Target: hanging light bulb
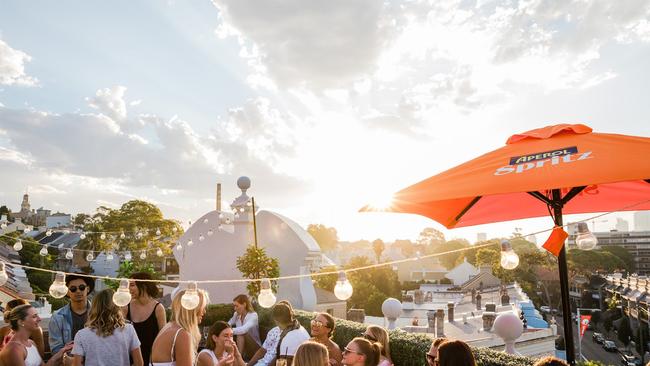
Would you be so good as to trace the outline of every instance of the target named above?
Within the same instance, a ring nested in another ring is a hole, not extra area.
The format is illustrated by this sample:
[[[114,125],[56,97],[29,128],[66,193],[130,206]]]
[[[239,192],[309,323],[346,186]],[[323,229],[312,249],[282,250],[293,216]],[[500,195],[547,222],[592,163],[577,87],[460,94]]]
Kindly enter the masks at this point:
[[[239,213],[235,213],[234,216],[235,218],[239,218],[240,216],[240,214]]]
[[[73,254],[72,249],[67,249],[65,256],[65,258],[69,260],[73,259]]]
[[[94,260],[94,256],[92,251],[89,251],[89,252],[86,257],[86,259],[89,263],[90,262]]]
[[[147,256],[145,251],[142,251],[139,257],[141,260],[145,260]]]
[[[0,286],[2,286],[7,282],[8,278],[8,276],[5,269],[5,262],[0,261]]]
[[[182,250],[183,248],[180,242],[178,242],[175,248],[178,251]],[[189,245],[189,242],[188,243]]]
[[[55,276],[55,280],[54,281],[49,288],[49,292],[51,296],[58,299],[67,295],[68,289],[65,282],[65,274],[62,272],[57,272]]]
[[[123,279],[120,281],[120,285],[116,292],[113,295],[112,299],[115,305],[122,307],[126,306],[130,303],[131,299],[131,295],[129,289],[129,282],[127,279]]]
[[[160,236],[161,234],[161,230],[158,228],[157,227],[155,234],[156,236]]]
[[[86,238],[86,234],[83,232],[81,232],[80,235],[80,239],[82,240]]]
[[[161,248],[158,248],[156,252],[156,254],[158,257],[162,257],[163,256],[163,252]]]
[[[220,223],[218,226],[218,230],[222,230],[223,228],[223,227]]]
[[[344,271],[340,271],[338,275],[338,280],[336,284],[334,289],[334,293],[337,298],[341,300],[347,300],[352,296],[353,292],[353,288],[351,284],[347,278]]]
[[[276,301],[276,297],[273,292],[271,288],[270,280],[268,278],[264,278],[261,282],[261,290],[258,296],[258,302],[261,306],[265,308],[269,308],[274,305]]]
[[[176,229],[178,228],[174,226],[172,229],[172,232],[175,233],[176,233],[178,229]]]
[[[223,219],[224,216],[223,213],[219,213],[218,217],[220,218],[218,219]]]
[[[52,230],[49,230],[49,228],[46,232],[46,237],[50,237],[52,234]]]
[[[205,239],[205,237],[201,234],[198,239],[200,240],[198,241],[204,241]]]
[[[17,251],[20,251],[23,247],[22,241],[19,239],[18,239],[13,246],[13,249]]]
[[[208,218],[205,218],[203,221],[204,224],[207,224],[209,222]]]
[[[106,261],[112,261],[114,260],[114,256],[112,252],[109,252],[106,256]]]
[[[132,259],[132,254],[130,252],[126,252],[124,256],[126,262],[127,261],[131,261]]]
[[[193,241],[190,239],[187,243],[186,242],[187,246],[192,246],[193,245]]]
[[[125,233],[123,232],[121,232],[120,237],[120,239],[125,239],[126,237]]]
[[[43,256],[47,256],[48,254],[48,250],[47,245],[43,245],[40,251],[39,252],[40,255]]]
[[[239,208],[239,210],[241,213],[245,212],[245,208],[244,207],[240,207],[242,208]]]
[[[7,228],[7,224],[4,222],[0,224],[0,229],[4,229]]]
[[[597,237],[589,231],[587,223],[582,222],[578,224],[578,234],[575,240],[577,245],[578,249],[585,250],[591,250],[595,248],[598,243]]]
[[[66,229],[62,231],[64,232],[63,233],[67,235],[68,234],[70,233],[70,230]]]
[[[513,249],[509,241],[504,239],[501,243],[501,257],[500,261],[501,265],[504,269],[511,270],[517,267],[519,263],[519,257]]]
[[[231,219],[230,217],[226,217],[225,222],[226,224],[230,224],[231,223]]]
[[[143,235],[144,234],[140,231],[139,230],[136,234],[136,238],[138,239],[142,239]]]
[[[200,303],[200,299],[197,288],[197,284],[198,283],[194,282],[189,283],[187,288],[181,299],[181,304],[184,308],[188,310],[192,310],[196,308]]]
[[[208,236],[212,236],[214,232],[213,231],[212,229],[209,229],[207,233]]]
[[[101,233],[100,238],[101,240],[105,240],[106,239],[106,235],[105,233]]]

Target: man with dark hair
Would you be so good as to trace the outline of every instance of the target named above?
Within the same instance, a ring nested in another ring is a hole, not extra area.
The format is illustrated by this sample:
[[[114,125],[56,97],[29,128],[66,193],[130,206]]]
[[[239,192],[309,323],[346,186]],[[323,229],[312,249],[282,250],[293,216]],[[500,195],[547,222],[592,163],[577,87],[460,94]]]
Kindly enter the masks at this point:
[[[68,289],[67,297],[71,300],[69,303],[55,312],[50,319],[48,330],[49,330],[48,338],[50,349],[53,354],[57,352],[67,344],[72,342],[77,332],[84,328],[90,307],[90,303],[87,296],[93,291],[95,283],[93,279],[82,274],[71,274],[66,277],[66,285]]]

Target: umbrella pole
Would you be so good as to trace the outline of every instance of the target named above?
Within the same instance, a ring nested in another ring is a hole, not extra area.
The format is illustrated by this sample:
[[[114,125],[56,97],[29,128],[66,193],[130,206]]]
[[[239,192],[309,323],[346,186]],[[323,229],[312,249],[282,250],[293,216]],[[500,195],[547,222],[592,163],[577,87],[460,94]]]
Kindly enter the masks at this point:
[[[569,290],[568,269],[566,254],[566,246],[562,246],[558,259],[559,274],[563,316],[564,336],[567,362],[571,365],[575,365],[575,352],[572,325]],[[552,189],[552,196],[553,218],[557,226],[563,226],[562,207],[564,203],[559,189]]]

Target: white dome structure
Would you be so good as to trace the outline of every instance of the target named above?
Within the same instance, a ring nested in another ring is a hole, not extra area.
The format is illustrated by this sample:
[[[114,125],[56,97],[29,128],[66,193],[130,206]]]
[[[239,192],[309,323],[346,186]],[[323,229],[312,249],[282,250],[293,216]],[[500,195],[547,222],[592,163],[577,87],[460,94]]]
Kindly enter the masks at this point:
[[[180,280],[241,279],[242,275],[236,266],[237,257],[242,256],[249,245],[254,245],[253,214],[250,199],[246,192],[251,186],[250,178],[242,177],[236,182],[243,193],[234,200],[231,206],[232,211],[227,212],[211,211],[199,218],[184,234],[180,239],[182,250],[174,250],[174,255],[179,265]],[[258,245],[265,248],[268,256],[279,259],[280,276],[306,274],[320,269],[322,258],[320,248],[313,238],[297,223],[279,214],[269,211],[258,211],[256,218]],[[289,300],[295,308],[313,311],[316,305],[316,294],[310,277],[279,281],[277,300]],[[237,294],[246,293],[246,283],[200,284],[200,287],[209,291],[211,303],[229,303]],[[190,239],[193,244],[188,246]]]

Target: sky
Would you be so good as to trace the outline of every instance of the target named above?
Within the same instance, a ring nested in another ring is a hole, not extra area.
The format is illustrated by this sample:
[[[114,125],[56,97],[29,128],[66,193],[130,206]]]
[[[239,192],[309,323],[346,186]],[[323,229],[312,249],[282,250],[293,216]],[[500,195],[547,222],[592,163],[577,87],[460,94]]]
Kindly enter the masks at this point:
[[[650,136],[648,89],[650,82],[650,1],[475,1],[223,0],[204,1],[118,0],[109,2],[91,1],[17,1],[0,3],[0,203],[18,211],[23,193],[28,189],[32,205],[70,213],[91,213],[99,206],[117,207],[130,199],[143,199],[158,205],[166,216],[188,222],[215,208],[215,183],[222,182],[224,207],[240,194],[235,181],[245,175],[253,181],[249,191],[261,208],[276,211],[304,225],[319,223],[336,228],[342,240],[415,239],[425,226],[440,229],[450,238],[463,237],[473,242],[480,231],[491,237],[506,236],[519,227],[524,234],[552,227],[550,217],[450,230],[422,216],[357,212],[363,205],[390,197],[391,193],[503,145],[510,135],[557,123],[585,123],[598,132]],[[611,229],[617,216],[631,221],[631,213],[609,215],[596,224],[599,230]]]

